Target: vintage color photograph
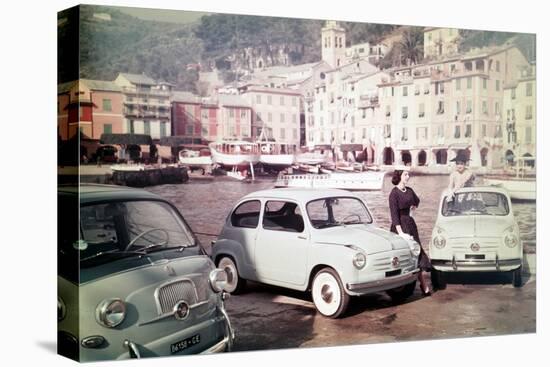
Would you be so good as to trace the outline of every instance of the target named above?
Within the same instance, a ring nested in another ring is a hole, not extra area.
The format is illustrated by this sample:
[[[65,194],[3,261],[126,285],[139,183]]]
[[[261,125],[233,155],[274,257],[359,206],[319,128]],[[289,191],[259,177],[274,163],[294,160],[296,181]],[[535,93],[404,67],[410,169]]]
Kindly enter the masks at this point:
[[[111,6],[79,5],[57,13],[57,126],[58,204],[57,350],[60,355],[82,362],[139,358],[375,344],[537,333],[536,268],[537,91],[535,34],[424,25],[400,25],[328,19],[314,19]]]

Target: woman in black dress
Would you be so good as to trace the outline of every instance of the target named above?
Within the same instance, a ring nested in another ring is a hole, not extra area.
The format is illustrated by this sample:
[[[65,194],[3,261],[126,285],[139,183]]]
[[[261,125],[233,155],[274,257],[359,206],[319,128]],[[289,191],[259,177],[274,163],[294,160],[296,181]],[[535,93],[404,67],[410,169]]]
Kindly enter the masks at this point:
[[[395,186],[392,190],[389,196],[389,203],[391,218],[391,231],[405,238],[412,238],[421,245],[418,233],[418,230],[415,221],[411,215],[411,211],[417,208],[420,201],[413,189],[406,185],[409,179],[409,175],[408,171],[400,170],[395,170],[392,178],[392,182]],[[421,247],[418,263],[420,270],[418,277],[420,283],[422,294],[425,296],[431,295],[431,291],[424,277],[424,271],[431,271],[431,266],[430,259]]]

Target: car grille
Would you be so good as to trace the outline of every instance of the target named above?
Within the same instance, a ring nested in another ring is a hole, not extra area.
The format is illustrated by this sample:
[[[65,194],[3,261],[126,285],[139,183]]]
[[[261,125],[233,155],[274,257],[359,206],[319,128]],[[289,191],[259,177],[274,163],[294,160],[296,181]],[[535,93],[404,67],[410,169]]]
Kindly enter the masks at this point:
[[[157,303],[160,314],[172,313],[174,306],[181,301],[185,301],[190,307],[207,299],[207,286],[208,281],[202,277],[194,277],[191,279],[183,279],[168,283],[160,287],[157,292]]]
[[[478,243],[484,251],[498,249],[502,241],[498,238],[485,238],[469,237],[467,238],[450,238],[448,241],[448,246],[456,250],[470,250],[471,244],[474,243]]]
[[[392,271],[396,269],[392,265],[392,259],[396,256],[395,254],[391,256],[383,255],[375,258],[373,262],[372,262],[374,270],[379,271]],[[397,268],[401,269],[411,265],[413,265],[413,260],[410,253],[402,253],[397,255],[399,259],[399,265]]]

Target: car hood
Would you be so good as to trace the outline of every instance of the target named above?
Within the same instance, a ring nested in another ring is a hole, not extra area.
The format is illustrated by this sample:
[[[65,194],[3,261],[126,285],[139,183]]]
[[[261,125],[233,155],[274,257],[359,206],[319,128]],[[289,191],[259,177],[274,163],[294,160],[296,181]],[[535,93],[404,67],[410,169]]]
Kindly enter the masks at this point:
[[[472,215],[470,216],[466,216],[447,218],[437,223],[437,226],[443,228],[448,238],[457,238],[470,236],[487,237],[498,237],[509,227],[515,222],[508,217],[500,216],[476,215]]]
[[[166,259],[161,259],[147,265],[103,277],[78,285],[66,281],[60,282],[59,295],[67,305],[67,310],[78,310],[72,315],[67,314],[67,325],[59,326],[64,329],[74,329],[78,322],[81,335],[101,335],[115,338],[122,329],[125,337],[142,344],[160,338],[210,318],[217,312],[216,307],[220,297],[210,289],[208,274],[216,267],[206,255]],[[96,320],[96,308],[103,300],[121,298],[126,304],[127,316],[120,325],[112,329],[101,326]],[[187,319],[178,322],[171,313],[164,318],[159,312],[157,301],[160,288],[172,282],[179,284],[170,289],[166,309],[171,309],[177,301],[184,300],[190,305],[202,302],[201,306],[192,309]]]
[[[340,245],[354,245],[362,249],[368,254],[372,254],[399,249],[409,249],[408,243],[399,236],[389,231],[377,227],[371,224],[350,225],[327,228],[317,231],[312,238],[315,243],[322,243]]]

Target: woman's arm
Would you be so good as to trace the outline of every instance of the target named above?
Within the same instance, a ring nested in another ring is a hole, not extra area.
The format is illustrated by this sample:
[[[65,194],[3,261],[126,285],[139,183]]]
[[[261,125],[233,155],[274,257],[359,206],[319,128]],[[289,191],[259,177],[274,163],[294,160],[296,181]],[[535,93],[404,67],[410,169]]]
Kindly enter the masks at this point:
[[[413,204],[414,202],[413,206],[415,207],[418,207],[420,202],[420,200],[418,196],[416,195],[415,191],[411,189],[411,191],[413,195]]]
[[[396,229],[399,234],[403,233],[401,226],[399,211],[398,199],[396,190],[395,189],[391,191],[389,198],[389,204],[391,220],[392,224],[396,227]]]

